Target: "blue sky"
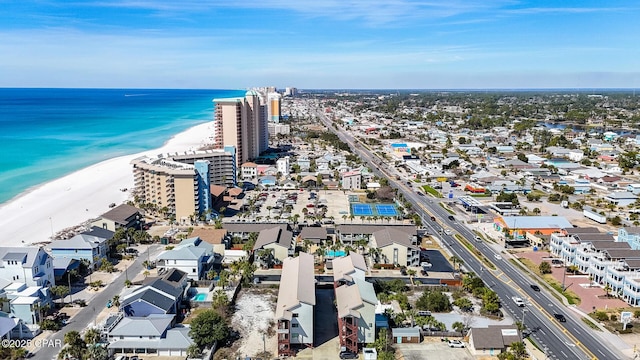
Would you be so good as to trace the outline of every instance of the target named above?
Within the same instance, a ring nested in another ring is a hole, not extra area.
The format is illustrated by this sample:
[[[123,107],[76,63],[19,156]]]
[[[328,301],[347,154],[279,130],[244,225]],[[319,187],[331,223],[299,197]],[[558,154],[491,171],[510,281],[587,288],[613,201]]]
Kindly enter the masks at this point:
[[[264,0],[257,1],[205,0],[77,0],[0,0],[0,87],[237,88],[272,85],[280,87],[293,86],[304,89],[345,88],[427,89],[432,88],[559,88],[640,87],[640,4],[636,1],[616,1],[420,0]]]

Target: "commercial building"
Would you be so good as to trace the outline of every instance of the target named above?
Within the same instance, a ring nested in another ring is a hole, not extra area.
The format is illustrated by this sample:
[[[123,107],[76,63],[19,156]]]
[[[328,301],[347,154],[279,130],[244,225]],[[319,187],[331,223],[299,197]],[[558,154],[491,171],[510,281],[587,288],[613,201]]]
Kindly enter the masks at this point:
[[[213,99],[215,106],[214,129],[214,148],[222,149],[228,146],[233,146],[237,150],[236,155],[236,163],[242,164],[251,159],[257,158],[261,152],[265,151],[268,147],[268,134],[266,114],[266,109],[265,105],[260,103],[263,101],[257,91],[251,90],[242,97]]]
[[[167,215],[173,215],[177,220],[184,221],[195,213],[202,214],[210,214],[212,209],[211,185],[233,186],[236,182],[236,172],[235,149],[230,146],[220,150],[212,150],[167,154],[152,158],[145,156],[132,160],[135,185],[134,195],[143,202],[155,204],[160,209],[167,208]]]
[[[297,258],[286,258],[283,262],[283,266],[279,291],[275,314],[275,318],[277,322],[278,356],[289,356],[294,355],[292,345],[302,345],[313,346],[314,336],[314,307],[316,303],[315,292],[314,263],[314,256],[307,253],[301,252]]]

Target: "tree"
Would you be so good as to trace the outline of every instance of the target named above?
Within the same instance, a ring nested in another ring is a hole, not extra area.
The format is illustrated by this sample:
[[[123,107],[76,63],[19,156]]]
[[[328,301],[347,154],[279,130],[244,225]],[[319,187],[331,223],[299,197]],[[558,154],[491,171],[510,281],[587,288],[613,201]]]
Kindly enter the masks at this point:
[[[206,347],[210,347],[216,342],[224,340],[230,335],[230,331],[228,325],[223,317],[214,310],[205,310],[196,316],[196,318],[191,321],[189,334],[195,343],[201,348]]]
[[[109,360],[109,357],[107,349],[103,346],[97,345],[99,346],[92,346],[87,349],[87,355],[86,359],[89,360]]]
[[[89,328],[85,333],[84,338],[84,342],[90,345],[95,345],[100,342],[101,338],[101,334],[100,331],[94,328]]]
[[[471,311],[473,307],[473,304],[471,300],[470,300],[466,297],[462,297],[457,299],[452,304],[458,307],[463,311]]]
[[[187,349],[187,358],[199,358],[202,354],[201,350],[200,349],[197,344],[191,344]]]
[[[221,270],[219,274],[218,275],[219,277],[218,282],[218,286],[220,286],[223,290],[229,285],[230,275],[229,271],[225,270]]]
[[[483,303],[483,308],[486,312],[491,313],[497,313],[499,310],[500,305],[500,301],[498,295],[493,291],[489,289],[485,289],[484,294],[482,297]]]
[[[87,348],[85,341],[83,340],[78,331],[68,331],[64,336],[64,341],[65,347],[59,354],[58,358],[62,359],[66,357],[67,355],[77,359],[83,359]]]
[[[457,332],[462,333],[463,333],[465,329],[465,325],[461,322],[457,321],[452,324],[452,329]]]
[[[60,285],[56,285],[51,288],[51,292],[55,295],[57,296],[61,299],[62,307],[64,307],[64,298],[69,292],[69,287]]]
[[[114,295],[111,302],[112,302],[112,306],[119,308],[120,304],[119,298],[121,297],[118,295]]]
[[[456,255],[452,255],[449,260],[453,263],[454,267],[455,270],[456,266],[457,265],[458,265],[458,269],[459,271],[459,267],[463,262],[463,260],[459,257]]]
[[[541,275],[542,274],[548,274],[552,272],[552,269],[550,263],[546,261],[542,261],[544,262],[541,262],[538,268]]]
[[[445,311],[449,311],[451,309],[451,305],[449,299],[447,295],[439,291],[425,291],[422,296],[418,299],[416,303],[416,307],[421,310],[427,310],[439,312]]]

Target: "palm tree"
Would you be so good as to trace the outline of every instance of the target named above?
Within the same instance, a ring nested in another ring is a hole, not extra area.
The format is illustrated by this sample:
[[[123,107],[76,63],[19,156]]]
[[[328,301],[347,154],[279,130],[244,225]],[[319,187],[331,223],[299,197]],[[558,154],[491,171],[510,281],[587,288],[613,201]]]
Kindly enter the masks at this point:
[[[119,308],[120,306],[120,300],[119,302],[120,297],[119,295],[115,295],[112,299],[112,301],[111,302],[113,307]]]
[[[218,285],[223,289],[224,289],[229,285],[230,275],[229,271],[225,270],[221,270],[219,274]]]
[[[458,266],[458,271],[459,269],[459,265],[463,263],[463,260],[459,257],[456,255],[454,255],[450,257],[450,262],[451,260],[454,266],[454,270],[456,267],[457,264]]]

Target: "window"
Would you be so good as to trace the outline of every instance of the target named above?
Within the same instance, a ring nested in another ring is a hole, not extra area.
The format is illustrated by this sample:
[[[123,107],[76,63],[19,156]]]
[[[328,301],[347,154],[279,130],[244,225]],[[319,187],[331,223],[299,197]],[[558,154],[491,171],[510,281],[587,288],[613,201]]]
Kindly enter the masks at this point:
[[[195,273],[196,271],[195,267],[194,269],[193,267],[192,272]]]
[[[296,313],[295,313],[291,315],[293,316],[292,317],[296,318],[300,315]]]
[[[294,323],[290,326],[293,328],[298,328],[299,326],[299,324],[295,323]]]

